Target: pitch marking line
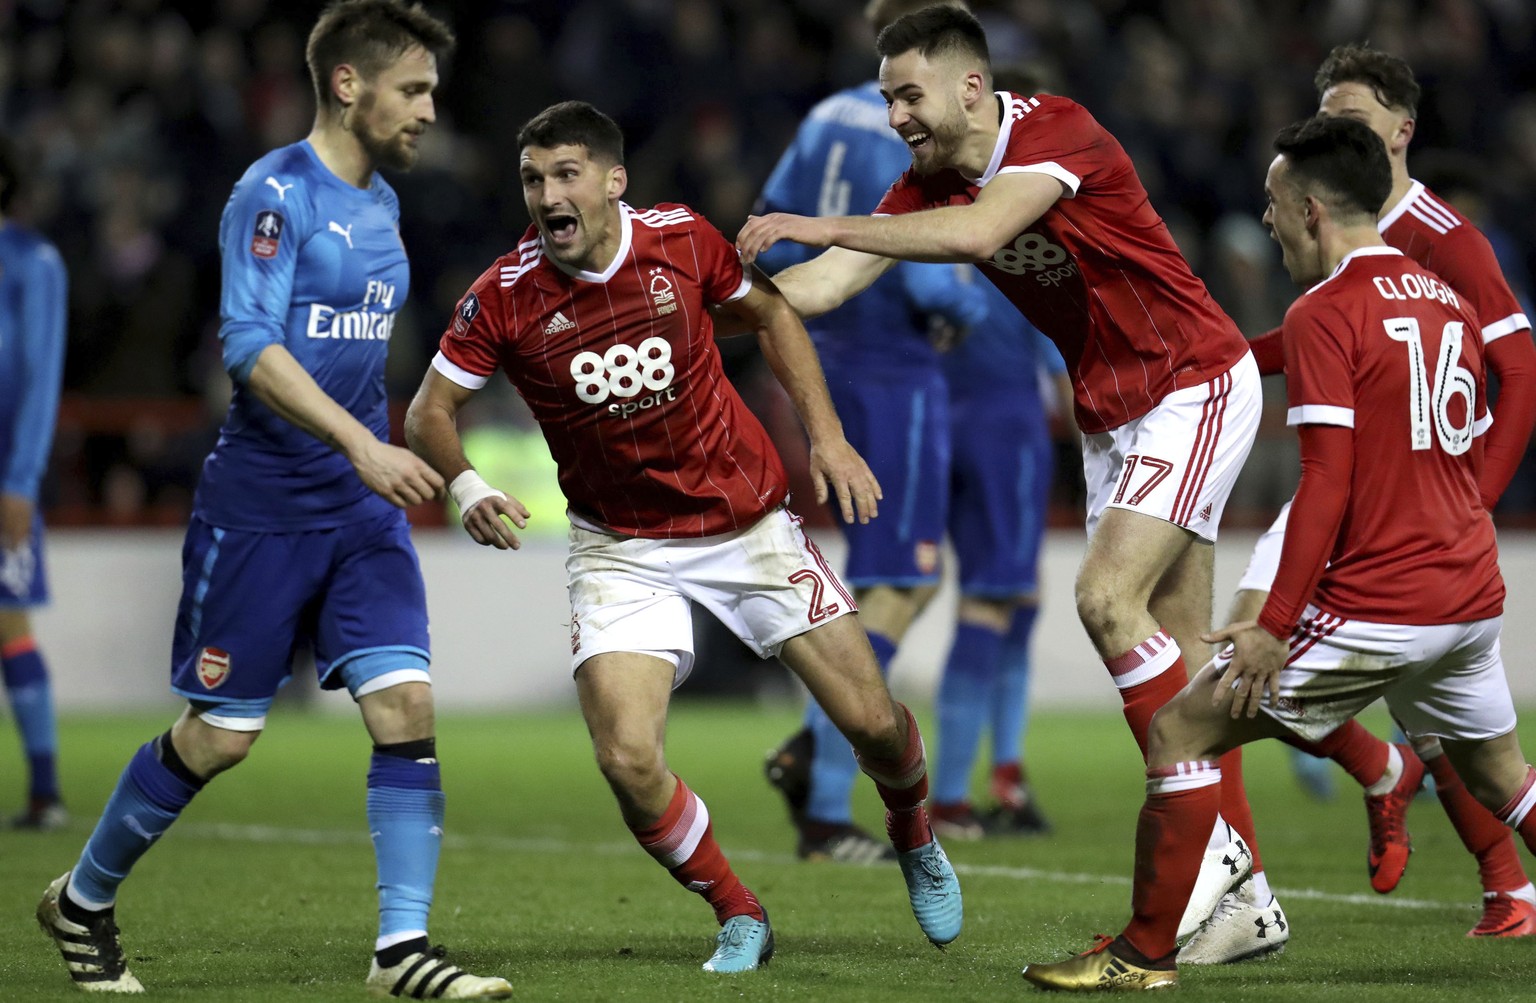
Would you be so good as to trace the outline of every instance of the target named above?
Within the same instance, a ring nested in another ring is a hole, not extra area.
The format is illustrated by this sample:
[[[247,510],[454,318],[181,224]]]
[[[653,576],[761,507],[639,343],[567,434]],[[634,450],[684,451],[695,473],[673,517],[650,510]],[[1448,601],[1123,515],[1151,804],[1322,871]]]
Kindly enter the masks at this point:
[[[185,823],[172,830],[174,834],[203,838],[267,844],[332,845],[362,845],[370,842],[366,831],[303,829],[221,823]],[[442,847],[456,851],[530,852],[562,855],[580,852],[610,856],[638,854],[635,843],[607,843],[581,844],[559,839],[526,839],[488,835],[466,836],[444,834]],[[1276,887],[1277,895],[1341,904],[1420,910],[1468,910],[1468,903],[1355,893],[1343,894],[1308,888]],[[957,874],[1024,881],[1044,881],[1057,883],[1131,886],[1131,879],[1122,875],[1100,875],[997,865],[956,864]],[[727,854],[731,859],[777,864],[799,864],[798,859],[789,854],[737,849]]]

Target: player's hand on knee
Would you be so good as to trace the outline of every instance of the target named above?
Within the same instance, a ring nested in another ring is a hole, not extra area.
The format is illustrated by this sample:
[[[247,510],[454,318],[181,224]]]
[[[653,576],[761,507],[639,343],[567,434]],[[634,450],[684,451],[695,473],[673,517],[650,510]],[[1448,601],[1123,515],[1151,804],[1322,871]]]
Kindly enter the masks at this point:
[[[840,512],[845,523],[867,523],[878,515],[878,502],[883,496],[880,485],[864,460],[844,439],[833,443],[812,443],[809,466],[816,489],[816,497],[819,504],[825,504],[832,494],[836,495]]]
[[[1234,719],[1240,716],[1255,718],[1266,695],[1271,699],[1278,696],[1279,677],[1289,655],[1289,644],[1287,640],[1277,638],[1251,620],[1235,623],[1202,636],[1202,640],[1212,644],[1230,644],[1230,661],[1218,682],[1212,698],[1213,705],[1220,706],[1224,701],[1231,700],[1230,714]],[[1229,653],[1223,650],[1221,658]]]
[[[530,513],[515,497],[498,494],[484,498],[470,506],[461,516],[462,524],[471,537],[479,544],[505,550],[520,549],[520,540],[511,527],[525,529]]]
[[[439,496],[444,488],[443,478],[424,461],[408,449],[381,442],[377,442],[353,460],[354,468],[366,486],[392,504],[403,508],[423,503]]]

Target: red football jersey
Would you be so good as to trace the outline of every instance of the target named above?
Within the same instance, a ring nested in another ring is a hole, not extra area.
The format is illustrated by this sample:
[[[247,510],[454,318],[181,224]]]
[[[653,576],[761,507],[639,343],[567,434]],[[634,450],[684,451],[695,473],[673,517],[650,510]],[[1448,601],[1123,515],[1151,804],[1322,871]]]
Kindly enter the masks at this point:
[[[1248,351],[1244,339],[1189,267],[1150,201],[1124,149],[1083,107],[1061,96],[1026,97],[999,91],[1003,122],[990,164],[980,179],[968,179],[952,168],[925,177],[910,169],[895,183],[874,212],[891,215],[973,202],[982,187],[999,174],[1034,171],[1058,179],[1069,192],[1027,230],[978,268],[1058,347],[1073,373],[1076,421],[1085,433],[1105,432],[1143,415],[1172,391],[1206,383],[1227,370]]]
[[[1486,343],[1514,332],[1531,328],[1529,320],[1504,278],[1498,262],[1486,237],[1454,208],[1434,195],[1422,183],[1414,181],[1404,198],[1380,218],[1377,226],[1385,241],[1443,279],[1473,307],[1482,323],[1482,340]]]
[[[724,376],[707,307],[744,297],[751,285],[732,244],[688,207],[669,203],[641,212],[621,203],[621,239],[618,254],[603,274],[571,270],[547,257],[537,229],[530,227],[514,253],[503,256],[474,283],[441,340],[433,368],[460,386],[478,390],[498,367],[509,377],[542,428],[573,516],[627,536],[689,539],[745,528],[785,499],[789,488],[781,461],[765,430]]]
[[[1332,424],[1353,429],[1354,461],[1345,514],[1327,566],[1312,599],[1322,610],[1352,619],[1419,625],[1465,622],[1500,615],[1504,596],[1492,522],[1479,500],[1477,480],[1480,449],[1474,439],[1490,424],[1485,400],[1484,347],[1476,313],[1442,280],[1392,247],[1372,247],[1350,253],[1329,277],[1294,302],[1284,320],[1290,424]]]

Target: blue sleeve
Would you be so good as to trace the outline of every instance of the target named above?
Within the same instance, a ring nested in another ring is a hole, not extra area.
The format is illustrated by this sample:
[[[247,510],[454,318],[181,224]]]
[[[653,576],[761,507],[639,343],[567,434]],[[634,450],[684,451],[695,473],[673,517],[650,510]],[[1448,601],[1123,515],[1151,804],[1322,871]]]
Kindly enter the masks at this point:
[[[309,226],[308,212],[297,188],[281,197],[272,186],[251,184],[248,177],[236,186],[225,209],[220,228],[222,271],[220,338],[225,369],[236,382],[244,383],[261,351],[271,344],[283,344],[299,246]],[[270,233],[274,214],[278,233]]]
[[[53,246],[41,242],[31,255],[21,280],[22,293],[21,330],[25,393],[19,408],[9,460],[0,490],[36,501],[38,489],[49,458],[56,422],[66,339],[67,278],[61,258]]]
[[[1037,329],[1032,330],[1037,343],[1036,350],[1039,367],[1047,374],[1052,377],[1065,373],[1067,369],[1066,364],[1058,348],[1049,338]]]
[[[779,160],[764,187],[759,208],[761,213],[784,212],[804,214],[803,208],[795,204],[794,191],[799,159],[799,148],[804,132],[798,134]],[[760,255],[755,263],[770,275],[810,259],[813,249],[789,240],[781,240]]]
[[[980,323],[987,315],[988,306],[984,289],[959,270],[973,267],[968,265],[930,264],[902,261],[896,266],[907,300],[916,311],[927,314],[939,314],[956,326],[968,328]]]

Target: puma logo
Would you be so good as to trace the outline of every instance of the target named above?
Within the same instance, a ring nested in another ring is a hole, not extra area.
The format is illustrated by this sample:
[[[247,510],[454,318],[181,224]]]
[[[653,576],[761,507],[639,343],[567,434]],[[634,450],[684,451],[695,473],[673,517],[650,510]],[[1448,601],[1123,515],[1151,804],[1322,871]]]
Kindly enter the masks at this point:
[[[272,176],[268,176],[265,180],[266,184],[272,187],[277,191],[280,201],[285,201],[285,192],[295,186],[293,183],[285,185],[281,184]]]
[[[349,250],[353,248],[352,238],[350,232],[352,228],[352,223],[344,228],[334,221],[328,221],[328,231],[340,234],[346,240]]]

